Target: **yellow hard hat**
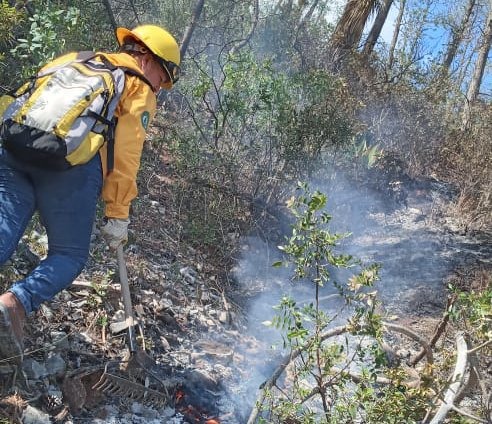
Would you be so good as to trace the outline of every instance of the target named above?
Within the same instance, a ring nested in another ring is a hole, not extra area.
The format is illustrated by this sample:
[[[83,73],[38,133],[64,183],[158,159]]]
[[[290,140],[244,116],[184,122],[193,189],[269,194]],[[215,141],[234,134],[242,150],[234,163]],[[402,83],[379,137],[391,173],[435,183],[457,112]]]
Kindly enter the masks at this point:
[[[175,39],[167,30],[155,25],[145,24],[147,25],[140,25],[131,30],[121,27],[117,28],[116,35],[119,45],[123,45],[128,37],[132,38],[144,44],[155,56],[161,65],[166,71],[169,76],[170,81],[162,84],[162,88],[170,89],[179,78],[180,74],[180,49]]]

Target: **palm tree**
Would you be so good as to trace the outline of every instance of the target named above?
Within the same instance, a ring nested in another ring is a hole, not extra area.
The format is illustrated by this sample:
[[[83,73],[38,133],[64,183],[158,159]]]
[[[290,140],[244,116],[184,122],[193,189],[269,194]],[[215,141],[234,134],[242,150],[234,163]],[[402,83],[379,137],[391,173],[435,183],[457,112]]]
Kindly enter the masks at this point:
[[[330,46],[334,52],[336,59],[340,59],[344,51],[349,51],[357,48],[361,40],[364,27],[371,14],[378,11],[381,6],[381,0],[348,0],[341,17],[337,24],[330,41]]]
[[[388,16],[390,10],[394,0],[384,0],[384,4],[382,8],[378,12],[371,30],[367,38],[364,46],[363,53],[368,57],[373,51],[377,41],[380,35],[385,22]]]

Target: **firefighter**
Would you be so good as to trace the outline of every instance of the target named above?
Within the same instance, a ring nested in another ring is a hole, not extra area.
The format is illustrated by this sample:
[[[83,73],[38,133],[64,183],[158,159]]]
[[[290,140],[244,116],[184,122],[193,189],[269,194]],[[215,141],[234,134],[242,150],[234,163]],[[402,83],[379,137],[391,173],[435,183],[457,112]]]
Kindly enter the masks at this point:
[[[105,146],[87,163],[64,170],[52,170],[27,162],[0,146],[0,266],[10,258],[36,210],[48,236],[48,252],[46,258],[24,278],[14,283],[0,298],[0,359],[10,358],[12,362],[22,363],[23,343],[23,325],[26,318],[44,302],[49,301],[58,293],[70,285],[81,272],[88,258],[91,234],[98,200],[101,196],[105,204],[105,222],[101,231],[112,250],[127,242],[130,204],[137,194],[136,180],[146,131],[156,112],[158,92],[162,89],[170,90],[179,78],[180,51],[175,39],[167,30],[155,25],[140,25],[133,29],[117,28],[116,35],[120,47],[117,53],[102,53],[113,65],[124,67],[133,71],[125,74],[125,87],[115,111],[117,122],[115,130],[114,167],[110,173],[106,172],[106,159],[108,152]],[[77,53],[70,53],[56,59],[48,65],[68,63],[77,57]]]

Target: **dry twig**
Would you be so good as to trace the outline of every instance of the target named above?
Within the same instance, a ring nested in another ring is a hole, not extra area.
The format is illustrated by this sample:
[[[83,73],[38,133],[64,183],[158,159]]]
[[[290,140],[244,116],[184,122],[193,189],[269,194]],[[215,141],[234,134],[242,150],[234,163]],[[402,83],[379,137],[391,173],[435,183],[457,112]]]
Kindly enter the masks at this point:
[[[448,324],[449,320],[449,314],[448,312],[453,304],[454,304],[456,300],[456,296],[450,296],[447,301],[446,311],[436,327],[436,328],[428,345],[432,349],[440,338]],[[408,363],[410,366],[414,366],[424,357],[426,352],[425,348],[422,349],[415,357],[410,359]]]

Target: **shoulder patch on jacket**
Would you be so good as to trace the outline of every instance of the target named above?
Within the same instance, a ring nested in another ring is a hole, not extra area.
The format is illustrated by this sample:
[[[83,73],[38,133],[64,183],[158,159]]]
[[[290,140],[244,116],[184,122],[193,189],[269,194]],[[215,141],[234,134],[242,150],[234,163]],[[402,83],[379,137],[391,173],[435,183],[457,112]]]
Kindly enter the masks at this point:
[[[150,116],[149,112],[145,111],[146,112],[143,112],[141,116],[141,121],[142,125],[146,131],[149,124]]]

